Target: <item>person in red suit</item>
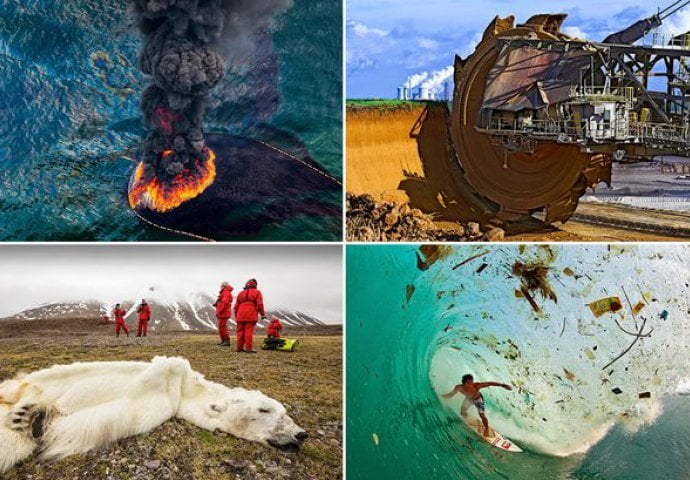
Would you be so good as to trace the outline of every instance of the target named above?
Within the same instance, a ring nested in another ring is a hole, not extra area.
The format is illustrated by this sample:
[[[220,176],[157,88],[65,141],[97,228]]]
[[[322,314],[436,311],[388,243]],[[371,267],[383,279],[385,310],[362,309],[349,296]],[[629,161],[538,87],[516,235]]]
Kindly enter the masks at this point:
[[[237,352],[256,353],[253,349],[253,336],[255,328],[259,318],[265,319],[263,300],[262,294],[257,288],[258,285],[256,279],[250,279],[245,285],[244,289],[238,296],[235,305],[234,310],[237,329]]]
[[[129,330],[124,318],[127,311],[121,308],[120,304],[116,304],[115,308],[113,311],[113,315],[115,319],[116,337],[119,337],[120,329],[123,329],[125,333],[129,336]]]
[[[223,282],[217,299],[214,305],[216,308],[216,316],[218,324],[218,330],[221,341],[218,345],[223,346],[231,346],[229,337],[228,322],[232,314],[232,305],[233,297],[232,293],[233,289],[228,282]]]
[[[151,317],[151,310],[145,299],[142,299],[142,303],[138,306],[137,311],[139,315],[138,330],[137,337],[147,336],[148,328],[148,323]]]
[[[280,338],[280,331],[284,328],[277,317],[272,317],[271,321],[267,328],[267,336],[270,338]]]

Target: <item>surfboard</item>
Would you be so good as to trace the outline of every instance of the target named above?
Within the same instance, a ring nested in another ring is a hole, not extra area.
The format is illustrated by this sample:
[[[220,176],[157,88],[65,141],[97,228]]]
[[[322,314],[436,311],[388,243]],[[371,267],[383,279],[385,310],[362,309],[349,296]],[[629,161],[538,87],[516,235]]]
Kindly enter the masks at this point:
[[[477,434],[480,438],[494,447],[502,450],[517,453],[524,451],[511,440],[509,438],[490,428],[490,432],[491,436],[487,437],[483,436],[483,425],[480,419],[464,419],[468,426],[470,426]]]

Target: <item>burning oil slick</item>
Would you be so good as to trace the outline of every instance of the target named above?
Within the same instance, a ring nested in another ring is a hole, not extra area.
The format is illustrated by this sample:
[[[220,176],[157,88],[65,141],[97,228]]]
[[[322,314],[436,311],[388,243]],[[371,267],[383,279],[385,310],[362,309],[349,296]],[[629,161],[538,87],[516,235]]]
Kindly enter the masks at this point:
[[[338,202],[342,195],[342,186],[338,181],[321,171],[309,157],[299,159],[260,141],[232,135],[210,133],[205,136],[207,142],[218,156],[219,173],[214,182],[198,197],[167,212],[148,210],[138,211],[139,215],[151,223],[166,229],[214,240],[224,240],[263,239],[266,231],[294,231],[299,233],[285,233],[282,238],[301,239],[312,241],[328,238],[342,238],[339,228],[342,224],[342,204]],[[221,169],[227,171],[224,176]]]
[[[206,145],[203,130],[204,113],[209,92],[224,77],[226,57],[240,62],[254,47],[254,36],[271,25],[274,16],[292,5],[292,0],[256,0],[251,2],[239,0],[129,0],[131,13],[144,40],[139,57],[140,70],[151,78],[151,83],[142,94],[141,107],[148,132],[142,148],[141,161],[130,180],[129,191],[129,203],[132,208],[146,208],[160,212],[166,212],[199,195],[214,182],[216,174],[215,154]]]

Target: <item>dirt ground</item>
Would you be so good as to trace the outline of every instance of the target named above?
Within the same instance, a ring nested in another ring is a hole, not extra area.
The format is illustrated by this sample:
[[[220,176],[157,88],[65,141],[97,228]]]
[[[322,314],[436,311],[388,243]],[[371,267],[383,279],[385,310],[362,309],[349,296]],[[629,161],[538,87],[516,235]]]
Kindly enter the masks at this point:
[[[212,380],[226,385],[257,389],[283,403],[291,417],[310,434],[299,454],[287,455],[270,448],[223,433],[206,431],[180,420],[171,420],[148,434],[122,440],[105,449],[43,465],[31,458],[4,475],[7,480],[23,479],[42,480],[75,479],[137,480],[150,479],[269,479],[282,478],[307,479],[336,479],[342,477],[342,335],[332,332],[318,336],[299,334],[288,329],[286,337],[300,337],[300,347],[296,352],[260,351],[255,355],[239,354],[230,349],[216,346],[217,338],[214,334],[177,334],[153,335],[146,338],[108,336],[107,330],[84,335],[77,326],[71,334],[63,328],[48,335],[44,331],[19,337],[8,338],[0,333],[0,379],[9,379],[21,371],[29,371],[77,361],[149,360],[156,355],[181,356],[189,360],[193,368]]]
[[[441,108],[425,109],[425,104],[411,102],[392,108],[347,108],[347,192],[355,194],[371,194],[376,200],[408,203],[412,207],[433,215],[439,228],[451,228],[459,222],[473,221],[485,225],[493,221],[474,206],[485,201],[468,192],[469,188],[458,166],[449,161],[449,141]],[[690,238],[690,216],[680,212],[664,212],[620,205],[581,202],[574,216],[564,224],[547,225],[536,219],[517,225],[505,226],[505,241],[686,241]]]

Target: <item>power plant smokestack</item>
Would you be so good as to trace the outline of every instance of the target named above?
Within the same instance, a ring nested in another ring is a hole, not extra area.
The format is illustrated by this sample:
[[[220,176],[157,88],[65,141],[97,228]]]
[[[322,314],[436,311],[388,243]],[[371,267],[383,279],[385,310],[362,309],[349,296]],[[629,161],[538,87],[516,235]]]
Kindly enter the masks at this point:
[[[419,89],[419,95],[418,99],[421,100],[430,100],[430,91],[428,87],[422,86]]]
[[[433,100],[443,95],[444,99],[448,100],[449,96],[447,80],[454,74],[454,67],[450,66],[431,73],[431,75],[427,72],[423,72],[409,76],[401,87],[398,88],[398,99],[403,100],[407,100],[411,99],[418,100]],[[418,86],[416,94],[412,94],[411,90]]]

